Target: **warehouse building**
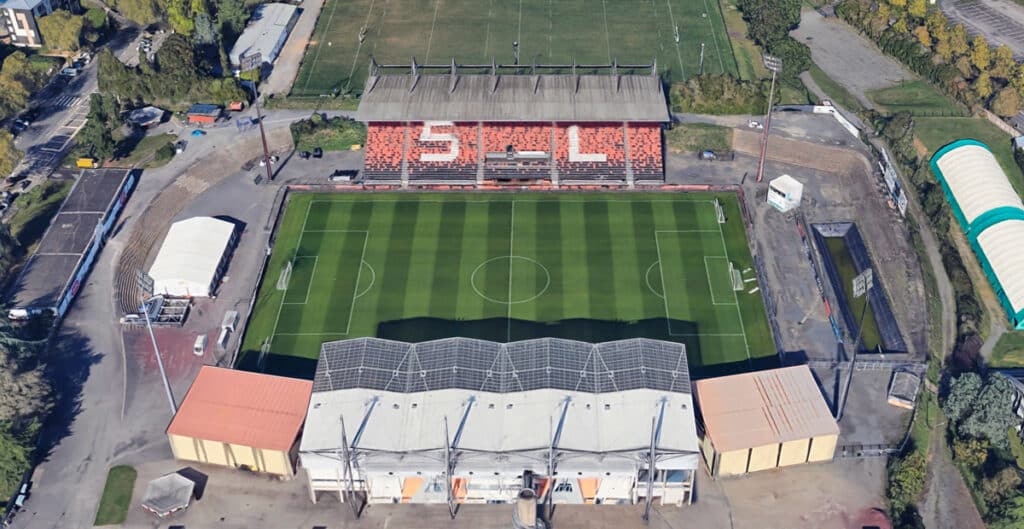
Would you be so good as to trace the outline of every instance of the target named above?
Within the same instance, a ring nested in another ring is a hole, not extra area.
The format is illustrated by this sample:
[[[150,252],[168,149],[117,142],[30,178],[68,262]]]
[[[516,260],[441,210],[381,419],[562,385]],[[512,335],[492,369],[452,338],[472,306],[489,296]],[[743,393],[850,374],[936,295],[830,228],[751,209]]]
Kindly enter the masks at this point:
[[[231,222],[210,217],[194,217],[173,223],[149,271],[149,276],[153,279],[153,294],[176,298],[212,297],[227,267],[237,240],[236,226]]]
[[[318,493],[332,493],[349,502],[358,496],[369,503],[448,503],[510,503],[523,488],[533,488],[542,502],[584,504],[628,504],[651,501],[679,505],[692,501],[695,475],[700,462],[685,345],[641,338],[596,344],[550,338],[503,344],[461,337],[412,344],[374,338],[363,338],[323,343],[300,449],[301,462],[308,474],[311,498],[315,503]]]
[[[803,365],[702,380],[694,383],[702,430],[701,451],[713,476],[729,476],[811,462],[831,461],[836,447],[839,429],[808,367]]]
[[[1016,329],[1024,329],[1024,253],[1021,249],[1021,243],[1024,239],[1024,205],[989,148],[978,140],[964,139],[953,142],[937,151],[931,160],[932,171],[942,186],[956,218],[962,228],[1010,322]]]
[[[229,60],[236,73],[241,65],[242,58],[260,54],[263,63],[272,65],[286,41],[298,17],[298,8],[293,5],[281,3],[258,4],[248,25],[236,41],[229,54]]]
[[[309,381],[208,366],[203,366],[166,431],[175,459],[240,468],[289,478],[293,477],[296,457],[296,443],[304,420],[312,385]]]
[[[18,320],[49,312],[60,318],[64,315],[88,274],[138,178],[138,172],[122,169],[87,169],[80,172],[70,193],[51,223],[34,253],[29,259],[10,291],[11,306],[8,313],[10,319]]]

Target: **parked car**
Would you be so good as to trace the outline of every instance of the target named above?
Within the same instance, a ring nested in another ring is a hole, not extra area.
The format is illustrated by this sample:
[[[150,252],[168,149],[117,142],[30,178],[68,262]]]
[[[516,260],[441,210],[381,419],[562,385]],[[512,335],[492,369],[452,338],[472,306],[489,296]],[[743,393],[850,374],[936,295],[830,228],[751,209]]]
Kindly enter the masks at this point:
[[[207,132],[200,129],[196,129],[191,132],[191,136],[198,137],[206,136]]]
[[[61,70],[60,75],[67,77],[76,77],[79,73],[79,69],[72,67],[66,67]]]
[[[319,147],[315,147],[312,153],[313,158],[322,158],[323,154],[323,150]]]
[[[309,159],[310,157],[310,152],[308,151],[302,151],[299,153],[299,157],[302,159]]]
[[[198,335],[195,341],[193,349],[193,354],[196,356],[202,356],[205,352],[206,347],[208,338],[206,334]]]
[[[184,140],[180,140],[174,143],[175,154],[180,154],[184,152],[187,146],[187,142]]]
[[[13,127],[13,132],[20,132],[26,129],[30,126],[30,122],[23,119],[19,118],[14,120]]]
[[[19,187],[23,190],[27,189],[31,184],[31,181],[26,179],[21,182],[20,181]]]

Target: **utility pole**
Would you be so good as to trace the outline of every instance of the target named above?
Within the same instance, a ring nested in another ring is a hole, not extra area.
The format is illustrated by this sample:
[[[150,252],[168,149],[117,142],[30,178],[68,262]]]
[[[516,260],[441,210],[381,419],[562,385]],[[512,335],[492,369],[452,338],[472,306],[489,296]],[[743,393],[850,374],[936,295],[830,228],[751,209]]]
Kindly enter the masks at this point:
[[[779,58],[766,54],[763,58],[764,64],[772,73],[772,77],[770,93],[762,138],[762,144],[757,176],[757,182],[760,183],[763,177],[763,172],[770,128],[771,115],[774,97],[774,91],[777,75],[782,69],[782,62]]]
[[[705,43],[701,42],[700,52],[699,67],[699,75],[703,75],[704,54],[705,50]]]
[[[153,296],[153,279],[145,272],[140,269],[136,270],[136,280],[142,294],[141,299],[141,306],[144,316],[162,381],[171,411],[172,416],[176,415],[177,409],[164,366],[162,360],[161,354],[151,324],[149,303]]]
[[[264,157],[264,163],[267,174],[267,182],[270,183],[273,179],[273,174],[270,157],[260,105],[259,96],[257,90],[257,76],[261,73],[262,63],[262,57],[259,52],[242,57],[240,67],[242,72],[251,72],[256,71],[257,75],[250,75],[250,79],[254,96],[254,106],[256,110]]]
[[[853,289],[854,299],[864,298],[857,334],[853,346],[852,354],[846,383],[837,412],[836,418],[837,422],[842,419],[851,385],[858,351],[860,342],[863,332],[864,319],[866,315],[866,311],[869,301],[868,295],[873,287],[873,269],[867,268],[859,274],[853,280]]]
[[[514,41],[512,45],[513,49],[514,59],[514,65],[518,65],[519,63],[519,43],[518,41]]]

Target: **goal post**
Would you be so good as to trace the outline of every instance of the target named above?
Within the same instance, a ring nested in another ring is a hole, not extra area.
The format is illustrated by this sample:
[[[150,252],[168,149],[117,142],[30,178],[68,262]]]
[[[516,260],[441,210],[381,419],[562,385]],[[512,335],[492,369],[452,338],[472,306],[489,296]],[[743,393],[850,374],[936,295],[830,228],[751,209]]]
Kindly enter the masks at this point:
[[[714,204],[716,213],[716,217],[719,224],[724,224],[726,221],[726,217],[721,203],[717,197],[714,201]]]
[[[283,291],[287,290],[291,274],[292,273],[293,261],[288,261],[285,265],[281,272],[277,281],[276,287],[278,291]]]
[[[728,265],[729,273],[733,290],[738,291],[744,290],[744,283],[741,272],[735,268],[734,264],[729,260]]]

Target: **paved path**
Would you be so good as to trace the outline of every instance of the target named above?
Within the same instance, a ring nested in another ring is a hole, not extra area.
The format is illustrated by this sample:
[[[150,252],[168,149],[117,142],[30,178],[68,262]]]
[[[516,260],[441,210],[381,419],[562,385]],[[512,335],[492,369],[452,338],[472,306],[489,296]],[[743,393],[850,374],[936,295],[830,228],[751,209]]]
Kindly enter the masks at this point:
[[[301,13],[289,37],[275,62],[272,72],[260,88],[264,94],[288,94],[295,80],[309,41],[315,28],[324,0],[305,0],[301,5]]]
[[[960,475],[959,471],[952,461],[945,439],[946,423],[933,425],[930,439],[929,454],[929,468],[924,499],[919,507],[925,526],[929,529],[985,529],[985,525],[971,499],[970,493]]]

